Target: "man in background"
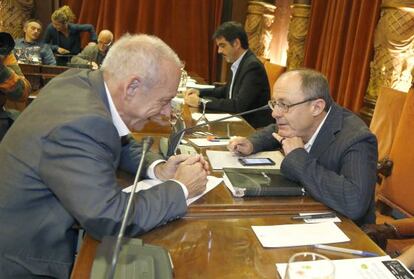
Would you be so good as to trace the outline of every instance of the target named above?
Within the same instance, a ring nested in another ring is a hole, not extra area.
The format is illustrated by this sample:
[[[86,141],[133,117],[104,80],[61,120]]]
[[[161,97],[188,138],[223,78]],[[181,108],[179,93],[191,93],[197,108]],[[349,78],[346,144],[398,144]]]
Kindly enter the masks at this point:
[[[111,31],[107,30],[102,30],[98,36],[97,45],[89,45],[84,48],[81,53],[75,56],[71,59],[72,66],[81,65],[88,65],[92,69],[98,69],[102,63],[109,49],[109,48],[113,41],[113,35]]]
[[[232,63],[231,69],[232,73],[230,80],[223,86],[212,89],[202,90],[190,89],[185,92],[185,101],[189,106],[196,107],[202,107],[201,98],[207,99],[206,109],[216,111],[231,113],[237,113],[257,108],[266,104],[270,98],[270,90],[267,75],[263,65],[249,48],[248,37],[242,25],[236,22],[224,22],[216,31],[213,36],[218,47],[218,53],[222,55],[228,63]],[[243,116],[245,120],[255,128],[266,126],[272,122],[270,114],[265,111],[260,111]]]
[[[107,235],[116,235],[119,231],[129,197],[117,183],[116,172],[119,168],[134,174],[141,158],[142,146],[132,139],[124,140],[130,132],[141,130],[149,119],[157,119],[162,116],[171,116],[170,100],[176,95],[182,67],[180,60],[173,50],[157,37],[145,35],[125,35],[109,50],[101,70],[73,69],[67,71],[50,81],[41,91],[38,98],[26,108],[8,132],[0,145],[0,222],[2,226],[0,233],[0,270],[3,278],[25,278],[30,277],[69,278],[74,259],[77,236],[76,225],[81,226],[88,234],[98,240]],[[159,179],[163,182],[152,188],[136,194],[125,232],[126,236],[136,236],[184,215],[187,209],[186,199],[197,195],[204,191],[207,181],[208,165],[201,156],[174,155],[164,162],[160,155],[149,152],[145,158],[142,176]]]
[[[351,219],[360,225],[370,223],[375,223],[375,213],[374,192],[376,181],[377,149],[377,142],[375,137],[361,119],[349,111],[334,103],[329,93],[329,87],[327,79],[319,72],[308,69],[290,71],[282,75],[274,84],[273,97],[269,104],[272,109],[272,117],[276,120],[276,124],[272,124],[253,135],[249,139],[240,137],[230,141],[228,149],[238,154],[247,155],[266,150],[282,149],[285,156],[281,164],[281,172],[287,178],[300,183],[312,197]]]
[[[42,25],[40,21],[35,19],[28,19],[24,24],[24,38],[20,38],[15,41],[15,46],[14,53],[19,62],[23,63],[34,64],[52,65],[56,65],[56,61],[52,50],[49,45],[44,43],[39,40],[42,30]]]

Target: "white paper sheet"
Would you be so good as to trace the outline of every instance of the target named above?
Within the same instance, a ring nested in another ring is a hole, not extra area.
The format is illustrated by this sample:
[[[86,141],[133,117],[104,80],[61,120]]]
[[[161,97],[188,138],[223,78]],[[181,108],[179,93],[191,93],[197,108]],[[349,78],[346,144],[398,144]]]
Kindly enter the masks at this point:
[[[388,256],[381,256],[383,257],[361,258],[351,259],[337,260],[333,260],[335,268],[335,279],[379,279],[377,278],[386,279],[393,279],[398,278],[391,273],[383,263],[382,261],[396,261],[398,260],[393,260]],[[285,263],[277,263],[276,266],[281,278],[284,278],[287,264]],[[317,262],[311,262],[311,265],[315,265],[317,268]],[[409,272],[404,266],[402,267],[407,270],[405,271]]]
[[[193,81],[192,83],[191,79],[189,82],[188,80],[186,86],[187,88],[204,89],[212,89],[216,87],[214,85],[198,84]]]
[[[246,168],[275,169],[279,169],[282,161],[284,157],[281,152],[277,151],[260,152],[246,157],[249,158],[268,158],[272,159],[276,164],[272,166],[243,166],[238,160],[242,156],[237,156],[233,153],[229,151],[206,150],[207,155],[211,166],[213,170],[220,170],[224,168],[224,167],[229,168]]]
[[[350,239],[332,222],[324,222],[326,223],[306,224],[291,224],[285,225],[263,226],[252,226],[253,230],[261,243],[263,247],[288,247],[308,245],[336,243],[350,241]]]
[[[223,113],[218,114],[210,113],[206,113],[205,116],[206,117],[208,121],[213,121],[226,117],[231,116],[231,114]],[[232,117],[230,118],[222,121],[225,122],[239,122],[243,120],[237,117]],[[198,121],[202,115],[202,114],[197,112],[193,112],[192,115],[192,119],[196,121]]]
[[[210,141],[206,139],[208,138],[189,138],[190,141],[199,147],[219,146],[227,145],[229,145],[228,144],[230,140],[223,140],[221,139],[217,141]]]
[[[191,204],[210,191],[220,184],[222,180],[222,178],[220,178],[212,176],[208,176],[208,181],[206,186],[206,190],[201,194],[195,197],[188,199],[187,200],[187,205]],[[136,192],[138,192],[142,190],[146,190],[159,184],[163,182],[157,179],[146,179],[139,182],[138,183],[137,187]],[[123,192],[129,193],[132,189],[132,185],[128,187],[123,189]]]

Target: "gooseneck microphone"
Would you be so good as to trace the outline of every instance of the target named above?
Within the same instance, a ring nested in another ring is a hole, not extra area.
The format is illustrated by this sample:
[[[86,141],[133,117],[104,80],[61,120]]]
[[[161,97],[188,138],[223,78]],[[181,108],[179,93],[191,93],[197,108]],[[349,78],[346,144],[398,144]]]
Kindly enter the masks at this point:
[[[122,222],[120,230],[116,240],[115,247],[113,253],[110,269],[107,278],[109,279],[113,279],[114,277],[116,265],[117,263],[123,237],[125,232],[126,226],[131,209],[131,207],[137,186],[142,170],[144,164],[144,160],[147,152],[153,144],[153,137],[144,137],[142,141],[142,155],[138,167],[135,177],[133,185],[129,198]]]
[[[179,144],[185,132],[192,131],[201,127],[218,122],[220,122],[228,119],[234,117],[241,116],[259,111],[271,109],[270,108],[267,103],[266,105],[250,110],[242,112],[235,114],[211,121],[207,121],[203,123],[190,127],[181,130],[170,136],[169,140],[168,145],[167,157],[174,155],[175,151]]]

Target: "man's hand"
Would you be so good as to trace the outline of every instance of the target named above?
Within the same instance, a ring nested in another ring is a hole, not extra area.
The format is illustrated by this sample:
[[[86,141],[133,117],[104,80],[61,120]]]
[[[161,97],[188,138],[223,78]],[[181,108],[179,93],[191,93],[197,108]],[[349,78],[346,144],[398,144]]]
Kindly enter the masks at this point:
[[[285,155],[287,155],[292,151],[295,149],[300,148],[304,148],[304,144],[302,138],[298,137],[294,137],[286,138],[282,137],[276,133],[272,133],[273,137],[280,143],[283,149]]]
[[[207,176],[209,172],[209,166],[207,162],[203,158],[200,154],[189,158],[179,165],[176,173],[174,179],[180,182],[186,186],[189,193],[188,198],[191,198],[200,194],[205,190],[207,181]]]
[[[171,156],[166,162],[162,163],[161,163],[155,166],[154,171],[156,177],[161,180],[165,180],[172,179],[177,171],[178,165],[188,159],[190,156],[185,154],[181,154],[176,156]]]
[[[192,107],[198,107],[200,102],[199,91],[195,89],[188,89],[188,90],[184,92],[184,100],[186,104]]]
[[[68,54],[71,52],[69,50],[62,48],[59,47],[57,51],[59,54]]]
[[[253,151],[253,145],[247,138],[243,137],[236,137],[231,139],[227,147],[229,151],[230,151],[238,155],[250,155]]]
[[[98,64],[96,62],[92,61],[90,62],[91,68],[91,69],[96,70],[99,68]]]

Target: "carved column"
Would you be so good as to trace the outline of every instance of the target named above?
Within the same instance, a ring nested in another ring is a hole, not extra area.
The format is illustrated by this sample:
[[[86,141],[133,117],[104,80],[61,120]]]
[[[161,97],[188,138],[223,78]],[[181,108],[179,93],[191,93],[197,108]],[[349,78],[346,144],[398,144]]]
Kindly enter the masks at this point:
[[[388,87],[401,91],[406,92],[410,89],[413,77],[412,73],[414,69],[414,0],[383,0],[381,8],[381,17],[377,25],[374,44],[375,54],[370,66],[370,79],[366,94],[364,98],[364,105],[361,111],[361,115],[365,120],[370,121],[374,110],[376,101],[380,88],[384,86]]]
[[[269,60],[270,43],[272,39],[271,28],[274,18],[274,14],[276,7],[270,4],[258,1],[249,1],[248,6],[247,15],[245,25],[245,30],[248,36],[250,49],[259,57],[262,57]]]
[[[26,20],[30,18],[33,12],[34,6],[34,0],[0,0],[0,31],[9,32],[14,38],[18,38],[23,37],[23,25]]]
[[[311,5],[310,4],[311,0],[305,1],[294,1],[294,3],[291,7],[292,11],[291,19],[289,25],[288,39],[287,62],[287,69],[289,70],[299,68],[303,66],[305,41],[308,30],[308,26],[309,22]]]

